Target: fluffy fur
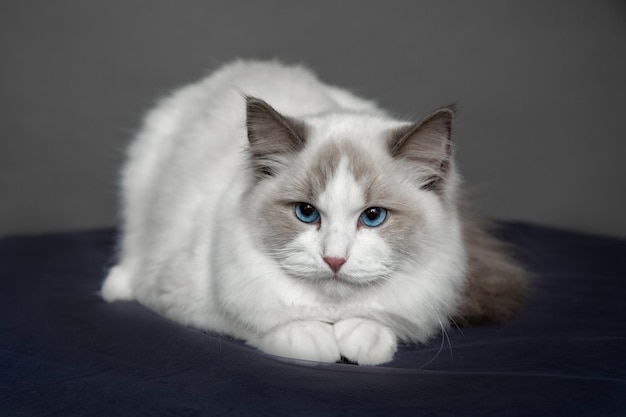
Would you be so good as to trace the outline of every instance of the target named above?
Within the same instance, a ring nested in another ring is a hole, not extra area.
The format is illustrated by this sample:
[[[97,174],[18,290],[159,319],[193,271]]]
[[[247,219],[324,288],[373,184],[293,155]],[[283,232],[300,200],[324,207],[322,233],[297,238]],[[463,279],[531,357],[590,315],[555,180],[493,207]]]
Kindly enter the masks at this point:
[[[504,254],[498,243],[459,206],[459,179],[452,155],[451,132],[454,107],[438,109],[419,123],[394,120],[374,104],[344,90],[324,84],[305,68],[272,62],[241,61],[227,65],[200,82],[187,86],[161,101],[147,117],[143,128],[130,148],[122,177],[123,221],[120,259],[103,283],[102,296],[108,301],[133,299],[180,323],[237,337],[267,353],[306,360],[333,362],[343,357],[360,364],[380,364],[392,359],[398,342],[423,342],[447,326],[451,318],[468,323],[499,321],[511,315],[522,302],[525,283],[524,272]],[[379,226],[368,227],[360,216],[370,208],[385,208],[387,216]],[[320,214],[316,222],[307,223],[297,219],[296,204],[307,203]]]

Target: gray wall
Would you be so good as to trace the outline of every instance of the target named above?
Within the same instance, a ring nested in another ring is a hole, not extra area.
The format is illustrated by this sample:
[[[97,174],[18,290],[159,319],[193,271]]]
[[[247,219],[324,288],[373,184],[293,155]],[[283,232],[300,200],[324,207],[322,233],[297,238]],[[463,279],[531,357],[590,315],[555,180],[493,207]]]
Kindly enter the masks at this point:
[[[460,105],[456,136],[460,165],[479,212],[491,217],[522,220],[589,232],[626,236],[626,168],[623,162],[626,145],[626,9],[621,1],[477,1],[307,1],[220,2],[210,1],[28,1],[0,1],[0,234],[67,230],[114,225],[116,218],[116,177],[125,145],[132,136],[145,109],[160,95],[235,57],[280,57],[290,62],[303,62],[313,67],[324,80],[349,88],[380,103],[400,116],[420,116],[436,107],[454,101]]]

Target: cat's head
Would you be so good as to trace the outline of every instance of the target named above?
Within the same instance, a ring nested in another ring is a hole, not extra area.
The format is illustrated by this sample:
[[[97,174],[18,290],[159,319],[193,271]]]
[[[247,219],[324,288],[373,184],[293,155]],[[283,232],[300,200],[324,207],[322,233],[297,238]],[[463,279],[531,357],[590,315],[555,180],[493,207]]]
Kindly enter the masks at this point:
[[[282,115],[263,100],[247,97],[247,129],[249,142],[250,190],[244,198],[246,211],[257,241],[270,256],[293,278],[312,284],[326,295],[341,298],[361,289],[386,283],[400,270],[408,270],[417,263],[427,261],[446,231],[448,218],[456,216],[455,199],[456,179],[451,152],[451,129],[454,110],[451,106],[439,109],[417,124],[396,121],[378,116],[345,113],[322,115],[298,119]]]

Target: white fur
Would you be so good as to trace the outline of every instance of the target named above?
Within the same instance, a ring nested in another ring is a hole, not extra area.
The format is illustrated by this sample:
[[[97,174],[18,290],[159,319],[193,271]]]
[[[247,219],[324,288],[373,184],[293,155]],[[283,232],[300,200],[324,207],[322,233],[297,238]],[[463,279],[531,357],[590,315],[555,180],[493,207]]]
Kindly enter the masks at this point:
[[[343,164],[317,203],[324,219],[320,229],[310,228],[287,245],[279,256],[262,249],[249,210],[264,210],[254,205],[281,181],[266,181],[251,190],[243,150],[247,146],[244,94],[262,98],[283,114],[303,119],[311,129],[307,147],[300,156],[303,162],[328,140],[353,140],[373,155],[383,155],[386,151],[378,133],[403,123],[389,118],[370,101],[362,100],[343,90],[320,83],[307,69],[277,63],[240,61],[226,66],[200,82],[181,89],[162,101],[147,117],[143,129],[130,148],[122,179],[123,201],[123,236],[119,263],[111,271],[101,290],[106,301],[134,299],[172,319],[202,329],[225,333],[244,340],[268,353],[307,360],[333,362],[344,356],[358,363],[374,365],[392,360],[398,340],[423,342],[442,328],[456,309],[465,277],[465,256],[455,207],[444,209],[442,198],[398,179],[422,214],[425,226],[413,239],[419,240],[420,256],[391,266],[393,251],[374,229],[354,228],[363,204],[360,187]],[[341,270],[348,282],[364,284],[353,288],[348,283],[343,290],[333,283],[318,285],[328,269],[321,256],[345,257],[349,259]],[[382,163],[392,164],[390,157],[380,156]],[[454,197],[455,185],[447,192]]]

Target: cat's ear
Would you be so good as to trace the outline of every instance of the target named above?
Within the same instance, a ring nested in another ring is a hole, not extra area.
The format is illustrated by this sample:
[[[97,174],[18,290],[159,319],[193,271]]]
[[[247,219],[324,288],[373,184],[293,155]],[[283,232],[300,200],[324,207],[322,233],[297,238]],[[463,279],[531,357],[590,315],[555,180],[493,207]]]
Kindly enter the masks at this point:
[[[303,122],[280,114],[276,110],[263,100],[246,95],[246,107],[247,111],[246,122],[251,162],[257,178],[262,178],[275,175],[278,170],[285,164],[286,157],[302,150],[305,145],[306,126]]]
[[[433,190],[437,189],[446,176],[451,162],[452,146],[452,126],[456,108],[453,104],[439,109],[424,118],[421,122],[394,130],[389,140],[389,147],[392,157],[416,162],[420,170],[424,170],[427,174],[423,181],[422,189]]]

